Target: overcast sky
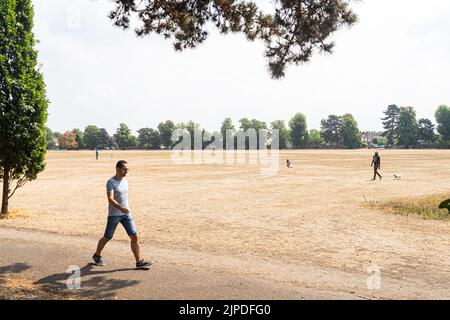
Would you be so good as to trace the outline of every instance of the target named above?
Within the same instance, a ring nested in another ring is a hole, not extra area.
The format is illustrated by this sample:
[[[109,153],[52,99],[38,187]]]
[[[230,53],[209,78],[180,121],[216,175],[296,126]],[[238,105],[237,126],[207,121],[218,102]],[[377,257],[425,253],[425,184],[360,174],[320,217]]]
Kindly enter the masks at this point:
[[[204,44],[193,50],[177,53],[173,50],[171,42],[155,36],[137,38],[132,30],[126,31],[113,27],[106,14],[114,7],[108,0],[34,0],[35,14],[35,33],[40,42],[38,49],[50,101],[48,126],[55,131],[63,131],[92,124],[105,128],[112,134],[121,122],[128,124],[134,131],[143,127],[156,127],[159,122],[169,119],[178,122],[193,120],[209,130],[218,129],[224,117],[231,117],[235,123],[242,117],[254,118],[265,121],[288,120],[299,111],[306,115],[309,128],[319,128],[321,119],[333,114],[353,113],[361,130],[382,130],[380,118],[389,104],[415,107],[418,118],[425,117],[434,121],[434,112],[440,104],[450,104],[450,0],[365,0],[352,5],[360,21],[352,29],[344,29],[335,34],[336,47],[333,55],[316,55],[308,65],[288,67],[285,79],[272,81],[267,71],[263,43],[246,41],[243,36],[212,33]],[[272,4],[267,0],[255,0],[260,6],[270,9]]]

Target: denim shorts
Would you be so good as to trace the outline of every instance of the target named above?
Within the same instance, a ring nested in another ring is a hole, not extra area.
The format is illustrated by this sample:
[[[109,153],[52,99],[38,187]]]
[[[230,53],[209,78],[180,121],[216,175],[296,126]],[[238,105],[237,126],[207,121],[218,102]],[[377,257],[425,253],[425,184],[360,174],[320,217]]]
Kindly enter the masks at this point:
[[[111,240],[112,239],[118,224],[121,223],[129,236],[136,235],[137,235],[137,229],[134,222],[133,218],[129,215],[124,215],[122,216],[109,216],[108,219],[105,232],[104,234],[104,238]]]

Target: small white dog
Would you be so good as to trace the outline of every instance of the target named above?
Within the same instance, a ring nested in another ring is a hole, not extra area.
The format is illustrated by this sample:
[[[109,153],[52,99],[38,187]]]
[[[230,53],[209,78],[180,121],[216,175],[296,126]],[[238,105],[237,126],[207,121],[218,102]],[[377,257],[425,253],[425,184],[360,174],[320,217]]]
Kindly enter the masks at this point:
[[[395,174],[393,175],[395,180],[401,180],[402,178],[402,174]]]

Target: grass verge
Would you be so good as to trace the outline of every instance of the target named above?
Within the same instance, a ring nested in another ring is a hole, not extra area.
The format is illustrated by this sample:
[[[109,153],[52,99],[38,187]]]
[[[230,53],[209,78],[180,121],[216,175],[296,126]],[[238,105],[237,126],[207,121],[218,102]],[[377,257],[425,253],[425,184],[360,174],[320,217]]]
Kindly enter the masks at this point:
[[[440,202],[450,198],[450,194],[434,194],[429,196],[416,197],[400,198],[384,202],[368,201],[365,198],[365,206],[372,209],[380,209],[384,211],[407,216],[416,216],[428,220],[437,220],[450,221],[450,212],[446,209],[439,209]]]

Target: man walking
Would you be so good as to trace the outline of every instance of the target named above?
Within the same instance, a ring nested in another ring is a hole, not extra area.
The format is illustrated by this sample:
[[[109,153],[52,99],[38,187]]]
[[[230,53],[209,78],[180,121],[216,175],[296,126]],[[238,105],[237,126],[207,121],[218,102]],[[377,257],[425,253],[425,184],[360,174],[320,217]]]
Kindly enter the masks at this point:
[[[374,167],[374,178],[372,179],[373,181],[376,180],[376,176],[378,175],[381,181],[382,177],[378,172],[381,168],[381,159],[378,153],[379,152],[375,152],[375,154],[373,157],[372,163],[371,166]]]
[[[132,215],[129,209],[128,200],[128,182],[125,178],[129,170],[126,161],[122,160],[116,164],[116,175],[108,180],[106,185],[108,202],[109,204],[108,211],[108,218],[105,232],[103,237],[99,240],[96,252],[93,256],[93,259],[96,265],[100,266],[104,266],[105,264],[101,256],[101,252],[105,246],[113,237],[115,230],[119,223],[122,224],[131,240],[131,249],[136,260],[136,268],[141,269],[146,269],[154,262],[141,259],[140,254],[140,248],[138,240],[137,231]]]

